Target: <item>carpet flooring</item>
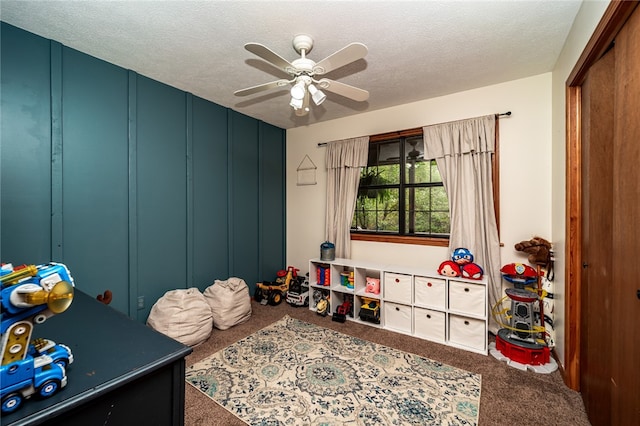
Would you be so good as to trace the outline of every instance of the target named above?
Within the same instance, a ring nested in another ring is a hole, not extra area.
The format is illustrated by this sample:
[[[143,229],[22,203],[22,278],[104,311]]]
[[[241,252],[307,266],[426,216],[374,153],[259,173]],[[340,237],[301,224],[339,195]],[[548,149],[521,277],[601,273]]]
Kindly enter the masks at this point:
[[[580,394],[566,387],[559,371],[549,374],[541,374],[515,369],[492,357],[466,351],[350,321],[343,323],[333,322],[330,317],[322,317],[303,307],[292,307],[284,303],[278,306],[265,306],[252,302],[252,316],[248,321],[223,331],[215,329],[208,340],[193,348],[193,353],[186,358],[187,367],[197,363],[281,319],[286,316],[334,330],[365,340],[417,355],[480,375],[482,379],[478,424],[482,426],[541,426],[590,426]],[[193,386],[185,385],[185,426],[216,425],[233,426],[247,424],[226,409],[219,405]]]
[[[280,320],[221,350],[188,368],[186,372],[186,381],[250,425],[278,424],[293,425],[422,425],[426,424],[477,425],[481,384],[481,376],[415,355],[286,316]]]

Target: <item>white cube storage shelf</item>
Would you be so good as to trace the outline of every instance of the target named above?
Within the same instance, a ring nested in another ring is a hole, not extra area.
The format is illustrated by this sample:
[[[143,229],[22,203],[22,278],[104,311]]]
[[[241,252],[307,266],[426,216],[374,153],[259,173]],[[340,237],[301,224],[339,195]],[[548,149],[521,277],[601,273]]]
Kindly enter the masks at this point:
[[[422,276],[414,276],[414,304],[418,306],[423,306],[444,311],[446,308],[447,282],[445,279]]]
[[[347,299],[353,299],[353,316],[348,316],[347,320],[378,327],[486,355],[488,351],[488,295],[486,278],[479,280],[469,280],[442,276],[432,270],[358,261],[347,259],[336,259],[331,262],[313,258],[309,263],[311,300],[309,308],[314,311],[313,290],[320,290],[330,296],[331,313],[336,312],[336,308]],[[364,298],[372,299],[379,304],[380,324],[361,320],[358,315],[364,302]],[[366,277],[380,279],[380,294],[366,293]],[[353,289],[343,284],[341,274],[353,274]]]
[[[449,280],[449,312],[458,312],[464,314],[472,314],[479,317],[485,316],[486,312],[486,304],[477,304],[478,300],[482,300],[485,298],[486,285],[481,285],[472,283]]]
[[[446,343],[446,316],[445,312],[426,309],[414,306],[414,336],[440,343]]]
[[[399,303],[411,304],[412,294],[412,279],[411,275],[387,272],[384,272],[384,285],[382,288],[384,291],[384,299],[387,301],[395,301]]]
[[[411,334],[412,332],[412,327],[413,317],[411,305],[405,305],[392,302],[388,302],[384,301],[383,308],[382,318],[384,318],[384,324],[385,328],[402,333]]]

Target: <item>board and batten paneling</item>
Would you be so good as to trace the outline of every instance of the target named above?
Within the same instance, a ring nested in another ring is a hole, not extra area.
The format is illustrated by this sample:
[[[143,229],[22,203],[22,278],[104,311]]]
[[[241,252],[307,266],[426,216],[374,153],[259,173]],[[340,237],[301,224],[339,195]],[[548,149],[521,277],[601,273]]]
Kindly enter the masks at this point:
[[[2,124],[0,232],[0,257],[3,262],[40,264],[52,261],[67,263],[79,289],[94,297],[108,289],[114,293],[112,307],[144,322],[154,302],[168,290],[195,287],[203,290],[216,280],[236,276],[244,279],[253,293],[257,280],[270,279],[285,266],[284,190],[285,131],[164,84],[19,29],[2,22]],[[144,307],[138,307],[138,298],[142,298]]]
[[[260,279],[271,281],[275,279],[274,271],[289,265],[281,265],[282,259],[286,258],[285,248],[286,210],[286,201],[285,192],[281,190],[285,186],[286,178],[284,161],[285,155],[285,138],[280,128],[264,123],[260,123],[261,147],[259,156],[261,160],[260,167],[259,193],[260,197],[260,246],[261,262]],[[305,265],[291,265],[304,270]]]
[[[3,24],[0,38],[2,57],[0,63],[1,99],[0,154],[0,236],[0,261],[7,263],[16,262],[28,262],[41,263],[49,261],[51,256],[51,101],[50,41],[7,25]]]
[[[137,316],[146,318],[151,307],[150,303],[158,299],[167,291],[178,288],[185,288],[187,283],[186,262],[186,221],[187,217],[186,190],[186,93],[139,75],[137,79],[136,145],[137,149],[136,174],[137,244],[138,294],[145,296],[145,306]]]
[[[257,282],[261,279],[259,275],[259,258],[258,235],[259,216],[258,212],[259,182],[259,127],[257,121],[247,116],[234,111],[230,111],[229,118],[229,136],[231,141],[230,174],[230,198],[229,203],[230,229],[233,236],[230,247],[230,274],[244,279],[253,293]]]
[[[193,239],[193,285],[203,291],[217,279],[226,279],[229,274],[229,259],[228,242],[229,238],[228,219],[228,161],[227,116],[225,108],[197,97],[193,97],[193,131],[191,156],[192,160]]]
[[[125,313],[128,309],[128,100],[128,74],[126,70],[68,48],[62,50],[62,102],[64,109],[62,116],[62,177],[63,255],[72,272],[77,288],[89,293],[110,290],[114,294],[111,306]]]

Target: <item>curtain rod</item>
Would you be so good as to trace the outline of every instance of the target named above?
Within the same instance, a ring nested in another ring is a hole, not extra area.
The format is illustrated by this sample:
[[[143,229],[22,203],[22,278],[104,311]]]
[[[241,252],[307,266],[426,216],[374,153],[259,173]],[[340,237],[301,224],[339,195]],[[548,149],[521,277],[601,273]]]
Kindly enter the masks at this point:
[[[503,116],[511,117],[512,113],[511,111],[506,111],[508,112],[501,113],[497,113],[495,114],[496,118]],[[327,142],[322,142],[317,144],[318,147],[322,147],[327,145]]]

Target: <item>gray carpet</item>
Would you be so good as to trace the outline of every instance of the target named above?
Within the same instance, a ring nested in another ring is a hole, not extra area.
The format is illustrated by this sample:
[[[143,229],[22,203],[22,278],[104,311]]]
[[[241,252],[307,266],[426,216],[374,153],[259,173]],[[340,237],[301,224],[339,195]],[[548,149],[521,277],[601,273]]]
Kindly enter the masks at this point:
[[[192,354],[187,357],[186,364],[190,366],[225,347],[280,319],[286,315],[374,342],[419,355],[482,375],[479,424],[489,426],[542,426],[590,426],[580,395],[565,386],[559,371],[549,374],[539,374],[528,371],[524,372],[508,366],[490,355],[484,356],[384,330],[351,322],[340,323],[332,321],[330,317],[322,317],[304,308],[292,307],[285,303],[275,307],[260,305],[252,302],[252,317],[245,323],[224,331],[215,329],[208,340],[195,348]],[[185,426],[202,425],[241,425],[246,424],[191,386],[185,385],[186,396],[185,411]]]

